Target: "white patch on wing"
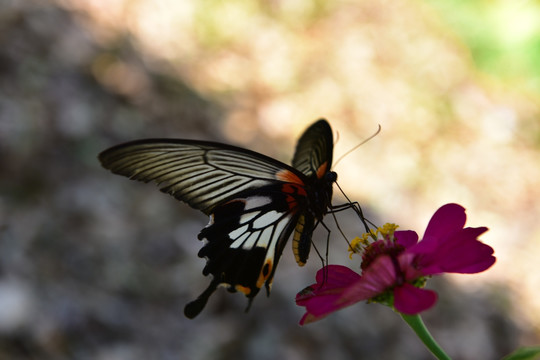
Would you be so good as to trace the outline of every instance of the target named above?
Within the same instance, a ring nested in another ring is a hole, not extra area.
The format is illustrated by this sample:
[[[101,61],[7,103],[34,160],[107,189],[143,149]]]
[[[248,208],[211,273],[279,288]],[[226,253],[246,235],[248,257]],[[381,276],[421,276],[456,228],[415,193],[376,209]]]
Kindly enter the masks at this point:
[[[208,227],[214,224],[214,214],[210,214],[209,219],[209,223],[204,227]]]
[[[279,237],[286,226],[289,222],[290,220],[290,216],[286,216],[288,217],[285,217],[276,225],[275,230],[276,228],[275,235]]]
[[[285,229],[291,219],[291,216],[282,216],[285,214],[274,211],[270,211],[257,218],[252,222],[238,228],[229,233],[229,237],[234,240],[230,246],[232,248],[241,248],[249,251],[255,247],[259,247],[267,249],[266,259],[273,259],[276,245],[282,233]]]
[[[256,245],[261,234],[261,231],[253,231],[249,236],[244,242],[242,245],[242,248],[247,250],[251,249]]]
[[[257,244],[257,246],[267,248],[268,244],[270,243],[272,239],[272,235],[274,228],[274,226],[270,226],[263,230],[259,241]]]
[[[269,204],[273,201],[270,197],[260,196],[253,196],[245,199],[245,205],[244,210],[249,210],[255,208],[261,207]]]
[[[241,227],[236,229],[229,233],[229,237],[234,240],[235,240],[240,236],[245,233],[248,229],[248,225],[245,225]]]
[[[241,215],[239,223],[242,224],[243,224],[251,220],[259,214],[261,213],[259,211],[255,211],[253,212],[252,212]]]
[[[265,227],[275,223],[276,222],[276,220],[277,222],[282,215],[283,214],[273,210],[266,213],[257,218],[253,223],[253,227],[257,229]]]
[[[250,233],[248,232],[246,232],[243,234],[234,241],[230,246],[232,248],[237,248],[241,247],[245,240],[249,237]]]
[[[268,249],[266,259],[270,259],[274,257],[275,247],[278,242],[279,238],[290,220],[290,217],[286,217],[271,226],[269,226],[262,231],[262,233],[258,232],[256,237],[250,236],[246,242],[241,247],[248,250],[256,246]]]
[[[287,225],[289,223],[291,216],[286,216],[288,217],[285,217],[281,220],[275,225],[274,230],[273,238],[269,240],[269,244],[265,246],[267,247],[266,260],[271,259],[273,260],[275,253],[275,248],[279,238]]]

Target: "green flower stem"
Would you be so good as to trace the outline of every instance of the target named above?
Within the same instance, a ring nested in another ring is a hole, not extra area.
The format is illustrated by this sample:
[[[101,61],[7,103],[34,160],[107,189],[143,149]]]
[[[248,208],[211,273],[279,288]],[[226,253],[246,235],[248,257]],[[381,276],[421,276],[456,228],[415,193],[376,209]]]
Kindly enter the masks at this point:
[[[429,350],[434,354],[437,359],[442,360],[452,360],[442,349],[437,343],[430,333],[419,315],[408,315],[400,313],[400,314],[403,319],[415,332]]]

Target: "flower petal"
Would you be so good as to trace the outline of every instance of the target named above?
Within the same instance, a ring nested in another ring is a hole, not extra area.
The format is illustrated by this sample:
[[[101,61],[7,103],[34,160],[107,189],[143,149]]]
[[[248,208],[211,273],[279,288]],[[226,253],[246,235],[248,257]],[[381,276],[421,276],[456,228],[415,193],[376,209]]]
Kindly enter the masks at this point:
[[[311,314],[319,318],[327,315],[340,309],[350,305],[340,301],[341,294],[330,294],[328,295],[321,295],[313,298],[308,302],[306,304],[306,311]]]
[[[307,324],[316,321],[320,320],[325,317],[336,311],[354,304],[355,302],[344,302],[340,300],[341,296],[340,294],[332,294],[330,295],[323,295],[312,298],[309,302],[306,303],[306,312],[300,321],[300,325]]]
[[[479,241],[477,238],[488,229],[484,227],[478,228],[466,228],[454,234],[438,244],[437,248],[430,254],[420,254],[417,259],[417,263],[424,275],[432,275],[445,272],[462,273],[476,273],[484,271],[494,264],[496,259],[493,255],[493,249],[489,246]]]
[[[410,248],[418,242],[418,234],[415,232],[411,230],[406,230],[404,231],[396,231],[395,230],[394,235],[396,239],[396,243],[406,248]]]
[[[430,308],[437,302],[437,295],[434,291],[425,289],[418,288],[408,283],[405,283],[401,286],[394,288],[394,306],[400,313],[411,315],[417,314]]]
[[[335,288],[340,287],[344,287],[348,286],[353,282],[359,279],[361,276],[349,268],[345,266],[339,265],[328,265],[319,270],[316,275],[316,280],[318,284],[322,284],[323,287]]]
[[[424,252],[431,252],[436,248],[440,241],[442,241],[449,236],[458,231],[463,229],[466,221],[465,209],[461,206],[457,204],[447,204],[439,208],[432,217],[426,229],[423,239],[415,246],[415,250],[417,253]]]
[[[437,210],[428,224],[424,237],[443,237],[447,234],[462,229],[466,221],[465,209],[460,205],[451,203],[444,205]]]
[[[418,255],[407,251],[406,251],[398,255],[398,263],[405,280],[406,281],[413,281],[418,278],[427,275],[424,272],[417,268],[417,259]]]
[[[354,302],[348,303],[340,300],[343,292],[349,286],[360,279],[360,275],[345,266],[337,265],[329,265],[319,270],[316,275],[317,283],[310,286],[297,294],[296,299],[297,306],[305,306],[306,312],[300,322],[301,325],[322,319],[329,314],[342,308],[353,304]]]
[[[384,292],[394,284],[396,280],[396,271],[390,256],[386,255],[381,255],[364,271],[361,278],[344,291],[342,300],[347,302],[352,301],[356,302],[369,299]]]
[[[300,306],[306,306],[306,303],[313,298],[333,294],[341,294],[344,290],[347,287],[360,278],[360,275],[345,266],[337,265],[329,265],[317,271],[316,277],[317,283],[311,285],[299,292],[296,296],[296,303]]]
[[[301,325],[303,325],[311,323],[318,320],[322,319],[322,317],[318,318],[311,314],[307,312],[306,312],[301,319],[299,323]]]

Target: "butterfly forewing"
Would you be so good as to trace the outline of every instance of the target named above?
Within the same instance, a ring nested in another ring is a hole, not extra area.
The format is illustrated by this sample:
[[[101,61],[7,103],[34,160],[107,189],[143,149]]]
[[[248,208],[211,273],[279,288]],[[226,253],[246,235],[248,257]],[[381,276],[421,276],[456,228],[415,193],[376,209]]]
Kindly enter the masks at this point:
[[[296,170],[276,160],[257,153],[227,145],[200,141],[168,139],[147,139],[128,143],[116,146],[101,153],[99,158],[103,166],[115,173],[136,180],[147,182],[154,181],[160,186],[160,190],[171,195],[197,209],[209,214],[215,206],[243,191],[262,187],[280,181],[277,176],[284,171],[294,174]],[[296,174],[295,179],[301,183],[301,175]]]

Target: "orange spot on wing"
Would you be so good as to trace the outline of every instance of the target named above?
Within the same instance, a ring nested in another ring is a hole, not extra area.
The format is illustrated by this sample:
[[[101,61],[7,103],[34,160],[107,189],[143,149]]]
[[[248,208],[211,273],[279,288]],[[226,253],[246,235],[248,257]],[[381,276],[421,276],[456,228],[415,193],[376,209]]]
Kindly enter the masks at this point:
[[[285,170],[280,170],[276,175],[276,179],[281,181],[302,185],[304,185],[304,183],[297,175],[290,171],[283,169]]]
[[[248,287],[247,287],[240,285],[236,285],[234,289],[242,293],[247,296],[251,293],[251,289]]]
[[[328,172],[328,162],[324,162],[317,170],[317,178],[320,179]]]
[[[259,275],[256,285],[260,289],[264,283],[269,277],[272,271],[272,261],[271,259],[267,259]]]

